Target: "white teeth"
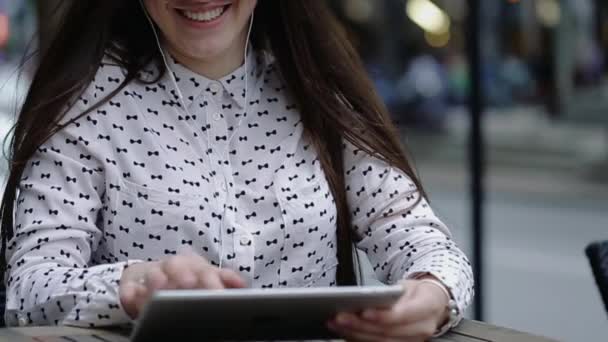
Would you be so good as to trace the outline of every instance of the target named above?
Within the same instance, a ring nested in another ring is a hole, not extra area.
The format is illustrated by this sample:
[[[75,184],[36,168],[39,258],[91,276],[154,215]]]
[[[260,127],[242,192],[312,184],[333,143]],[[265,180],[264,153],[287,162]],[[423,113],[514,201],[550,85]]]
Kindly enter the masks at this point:
[[[223,14],[224,11],[224,7],[218,7],[218,8],[208,11],[202,12],[182,11],[182,12],[187,18],[192,20],[204,22],[211,21],[219,17]]]

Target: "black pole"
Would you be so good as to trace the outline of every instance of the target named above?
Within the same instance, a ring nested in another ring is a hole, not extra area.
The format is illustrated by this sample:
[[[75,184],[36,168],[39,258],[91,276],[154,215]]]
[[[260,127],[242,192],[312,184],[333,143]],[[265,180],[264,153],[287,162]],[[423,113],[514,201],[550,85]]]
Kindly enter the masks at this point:
[[[596,0],[595,3],[596,8],[595,9],[596,16],[595,21],[595,26],[598,44],[601,50],[605,52],[608,47],[608,33],[605,28],[605,20],[608,19],[608,4],[606,4],[605,0]],[[604,56],[604,60],[607,65],[608,63],[608,56]]]
[[[601,47],[603,47],[603,42],[604,44],[606,40],[604,29],[604,23],[603,21],[606,14],[605,12],[608,7],[603,0],[595,0],[594,4],[596,8],[595,9],[595,29],[598,41],[602,44]]]
[[[469,9],[468,28],[468,50],[471,80],[470,98],[469,100],[471,119],[470,138],[469,145],[471,176],[472,227],[473,243],[473,260],[474,278],[476,285],[476,297],[474,303],[474,319],[479,320],[484,320],[484,288],[483,278],[484,270],[483,257],[484,237],[483,233],[484,175],[484,142],[482,132],[483,97],[482,88],[482,81],[481,26],[481,18],[480,0],[468,0]]]

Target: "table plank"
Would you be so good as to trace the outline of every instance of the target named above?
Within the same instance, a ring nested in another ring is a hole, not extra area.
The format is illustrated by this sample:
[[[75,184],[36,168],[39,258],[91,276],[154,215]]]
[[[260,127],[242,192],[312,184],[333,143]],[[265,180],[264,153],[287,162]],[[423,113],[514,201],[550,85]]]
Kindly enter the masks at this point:
[[[63,336],[68,336],[71,340],[81,342],[103,341],[114,342],[127,342],[130,340],[122,334],[106,330],[96,330],[66,327],[28,327],[26,328],[16,328],[0,329],[0,342],[52,342],[65,341],[67,340],[57,339]],[[505,328],[495,326],[481,322],[471,321],[463,321],[461,325],[448,334],[432,341],[435,342],[557,342],[553,340]]]
[[[454,335],[458,335],[473,338],[479,341],[502,342],[558,342],[555,340],[530,334],[502,327],[492,325],[482,322],[465,320],[451,333]]]
[[[115,342],[129,342],[129,338],[114,332],[106,330],[101,330],[87,329],[68,327],[61,327],[52,326],[48,327],[32,327],[20,328],[0,329],[0,342],[4,342],[4,335],[11,337],[5,341],[28,342],[56,342],[54,341],[69,342],[61,338],[63,335],[79,342],[98,342],[102,341]]]
[[[37,327],[30,327],[16,328],[2,329],[11,331],[16,332],[22,335],[31,337],[46,336],[71,336],[90,335],[96,330],[91,330],[87,329],[77,328],[62,326],[41,326]]]
[[[481,340],[474,337],[467,336],[455,334],[454,333],[450,333],[448,334],[443,336],[432,340],[434,342],[487,342],[487,340]]]
[[[33,340],[32,339],[22,334],[18,331],[13,329],[0,329],[0,342],[30,342]]]

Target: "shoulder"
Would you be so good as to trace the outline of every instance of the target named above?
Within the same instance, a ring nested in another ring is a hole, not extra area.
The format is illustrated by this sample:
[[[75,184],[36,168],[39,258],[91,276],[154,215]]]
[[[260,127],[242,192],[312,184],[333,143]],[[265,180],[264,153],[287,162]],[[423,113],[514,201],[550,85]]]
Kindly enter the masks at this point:
[[[124,66],[121,65],[116,58],[106,54],[97,68],[95,75],[83,93],[80,99],[83,105],[96,104],[113,94],[125,81],[128,73]],[[139,71],[135,79],[130,82],[125,86],[125,90],[135,87],[137,82],[152,82],[158,78],[159,72],[158,68],[151,64]]]
[[[128,83],[118,93],[117,91],[123,84],[128,76],[128,72],[116,59],[106,54],[96,69],[94,76],[86,86],[84,90],[67,103],[68,112],[63,121],[71,121],[77,118],[81,114],[85,112],[103,112],[114,103],[126,94],[132,94],[131,89],[137,89],[141,88],[142,84],[152,82],[158,79],[159,70],[151,64],[139,71],[136,78]],[[112,110],[121,110],[117,107]]]
[[[120,101],[121,97],[124,97],[123,93],[133,87],[132,81],[117,93],[117,91],[123,84],[127,76],[126,70],[120,65],[108,57],[105,57],[98,66],[94,75],[82,91],[75,95],[71,100],[66,103],[62,117],[59,123],[63,130],[71,130],[75,129],[81,134],[85,134],[89,129],[91,134],[96,135],[97,130],[104,130],[108,120],[117,111],[123,111],[120,107],[112,106]]]
[[[67,106],[69,109],[68,114],[64,119],[72,120],[80,113],[89,110],[99,104],[99,102],[108,96],[122,84],[125,79],[126,75],[122,67],[104,58],[104,59],[98,66],[94,76],[82,91],[70,101],[68,101]]]
[[[286,83],[282,76],[280,72],[280,66],[277,59],[270,51],[261,50],[256,53],[256,66],[255,70],[258,82],[263,81],[262,84],[265,88],[274,88],[281,87]]]

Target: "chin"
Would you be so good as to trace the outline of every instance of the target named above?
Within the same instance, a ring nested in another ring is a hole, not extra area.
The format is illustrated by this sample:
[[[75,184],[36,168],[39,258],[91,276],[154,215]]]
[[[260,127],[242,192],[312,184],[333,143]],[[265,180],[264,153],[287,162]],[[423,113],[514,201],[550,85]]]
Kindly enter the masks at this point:
[[[207,41],[203,42],[190,43],[185,46],[185,50],[188,54],[190,58],[201,60],[205,60],[214,59],[219,57],[228,50],[228,46],[227,46],[221,42],[212,42]]]

